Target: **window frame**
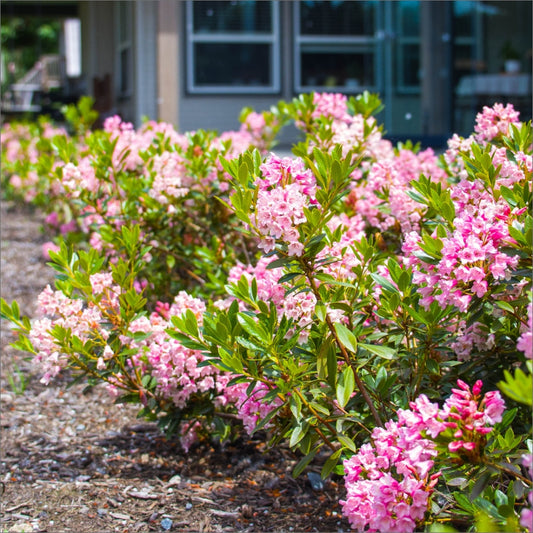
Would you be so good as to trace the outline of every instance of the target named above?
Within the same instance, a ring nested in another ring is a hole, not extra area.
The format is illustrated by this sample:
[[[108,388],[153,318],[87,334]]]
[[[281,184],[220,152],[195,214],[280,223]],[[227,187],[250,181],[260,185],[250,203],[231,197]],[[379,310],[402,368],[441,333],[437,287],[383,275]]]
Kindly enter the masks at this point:
[[[121,101],[129,98],[133,95],[134,85],[134,80],[133,39],[133,15],[132,6],[127,2],[115,3],[116,44],[115,45],[116,54],[115,58],[116,66],[116,92],[117,96]],[[121,8],[125,9],[124,13]],[[125,76],[122,75],[125,71]]]
[[[270,0],[272,28],[270,33],[242,32],[194,32],[193,9],[193,0],[187,0],[185,7],[186,31],[186,93],[194,95],[215,95],[222,94],[226,95],[243,94],[279,94],[281,90],[280,68],[280,39],[279,2]],[[265,44],[270,45],[271,54],[270,69],[270,84],[258,86],[246,85],[197,85],[194,78],[195,66],[195,57],[194,48],[197,43],[211,44],[215,43],[228,44]]]

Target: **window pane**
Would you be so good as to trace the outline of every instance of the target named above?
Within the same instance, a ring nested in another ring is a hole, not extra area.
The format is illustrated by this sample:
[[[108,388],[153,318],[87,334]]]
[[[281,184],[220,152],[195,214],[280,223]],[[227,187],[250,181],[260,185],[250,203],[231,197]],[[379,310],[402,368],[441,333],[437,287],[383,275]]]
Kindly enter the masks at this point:
[[[420,12],[420,2],[409,0],[407,1],[401,1],[396,4],[400,12],[401,28],[401,32],[402,36],[417,37],[419,36],[420,30],[419,26],[420,20],[419,16]]]
[[[304,47],[301,54],[301,86],[344,86],[351,90],[363,86],[374,86],[374,53],[368,50],[334,51],[324,46],[319,49],[314,50]]]
[[[403,54],[401,66],[402,70],[401,74],[402,78],[399,85],[406,86],[418,86],[420,83],[419,70],[420,72],[420,48],[418,44],[407,44],[402,46],[401,50]]]
[[[367,1],[317,1],[305,0],[300,3],[300,32],[304,35],[374,35],[375,2]]]
[[[453,2],[454,28],[454,33],[456,37],[462,36],[471,37],[474,35],[474,19],[476,12],[476,3],[471,1],[463,1],[459,2]]]
[[[237,44],[227,43],[195,43],[194,48],[195,63],[194,68],[195,86],[217,85],[232,86],[268,86],[272,83],[270,71],[271,57],[271,44],[257,44],[241,43]]]
[[[475,57],[475,48],[474,44],[456,44],[453,48],[454,57],[456,64],[458,63],[463,66],[469,63],[474,61]]]
[[[259,1],[245,0],[243,1],[197,1],[193,2],[193,21],[194,31],[200,33],[205,32],[236,33],[253,32],[270,33],[272,29],[271,1]]]
[[[131,69],[130,65],[131,61],[131,51],[129,46],[120,51],[120,79],[119,83],[120,87],[120,92],[123,94],[127,94],[130,89],[130,75]]]

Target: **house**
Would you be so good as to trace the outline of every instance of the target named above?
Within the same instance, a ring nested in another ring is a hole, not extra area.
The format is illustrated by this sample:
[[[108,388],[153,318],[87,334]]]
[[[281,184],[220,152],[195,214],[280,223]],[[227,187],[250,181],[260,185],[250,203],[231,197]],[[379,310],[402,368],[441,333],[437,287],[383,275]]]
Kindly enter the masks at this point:
[[[365,1],[361,0],[241,1],[173,0],[29,2],[2,1],[2,15],[22,8],[49,9],[61,16],[61,9],[75,11],[81,22],[82,87],[96,98],[96,106],[104,115],[117,113],[138,125],[146,117],[171,122],[182,132],[202,128],[224,130],[238,128],[239,111],[246,105],[262,111],[280,100],[289,100],[301,92],[332,91],[355,95],[365,90],[379,93],[386,107],[380,117],[390,138],[411,139],[437,144],[455,131],[466,135],[471,131],[476,112],[495,101],[514,103],[525,120],[531,118],[532,16],[531,1]],[[512,71],[505,71],[505,59],[513,49],[515,63]]]

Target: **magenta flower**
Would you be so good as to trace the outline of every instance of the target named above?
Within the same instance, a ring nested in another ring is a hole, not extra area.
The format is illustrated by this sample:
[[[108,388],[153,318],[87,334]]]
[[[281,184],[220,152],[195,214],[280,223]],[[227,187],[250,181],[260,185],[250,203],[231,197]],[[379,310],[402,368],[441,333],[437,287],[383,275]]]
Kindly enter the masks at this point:
[[[383,428],[375,428],[371,435],[372,442],[362,445],[358,452],[344,462],[347,497],[341,503],[344,513],[354,530],[371,532],[384,531],[412,532],[419,526],[429,507],[431,495],[441,473],[432,473],[436,458],[444,454],[443,460],[450,459],[445,453],[463,454],[475,460],[481,454],[484,436],[492,430],[491,426],[500,421],[505,406],[498,391],[490,391],[481,399],[482,382],[478,380],[470,390],[469,385],[459,379],[456,386],[442,409],[422,394],[410,404],[410,409],[398,411],[398,422],[388,421]]]

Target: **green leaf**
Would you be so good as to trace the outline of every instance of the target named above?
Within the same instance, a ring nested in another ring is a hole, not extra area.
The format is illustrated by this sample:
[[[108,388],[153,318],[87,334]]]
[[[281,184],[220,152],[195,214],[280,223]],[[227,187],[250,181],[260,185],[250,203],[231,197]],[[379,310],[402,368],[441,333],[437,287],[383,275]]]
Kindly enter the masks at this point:
[[[314,458],[319,449],[320,448],[316,448],[302,458],[297,464],[293,470],[292,475],[295,480],[311,462]]]
[[[355,453],[356,451],[356,446],[352,439],[344,435],[337,435],[337,438],[342,445],[350,450]]]
[[[382,345],[374,345],[363,343],[359,343],[359,347],[364,349],[380,357],[388,360],[392,360],[397,358],[397,351],[390,347]]]
[[[331,350],[332,346],[332,338],[328,336],[318,347],[317,354],[317,374],[320,379],[327,379],[329,371],[328,364],[328,355]]]
[[[244,163],[243,163],[239,166],[238,175],[238,179],[241,185],[245,187],[248,185],[249,170],[248,166]]]
[[[181,345],[187,348],[194,350],[205,350],[206,346],[194,340],[188,336],[184,334],[171,329],[166,330],[170,337],[175,339],[179,341]]]
[[[381,286],[384,290],[394,293],[398,293],[398,289],[388,280],[382,276],[375,273],[370,273],[371,276],[377,284]]]
[[[166,256],[166,263],[169,269],[171,269],[175,266],[176,262],[176,261],[175,257],[169,254],[169,255]]]
[[[514,307],[513,307],[509,302],[500,300],[495,302],[498,307],[502,309],[511,313],[514,313],[515,311]]]
[[[293,394],[295,395],[292,395],[289,402],[289,406],[292,414],[295,420],[298,421],[300,420],[302,415],[301,411],[302,409],[302,405],[301,400],[298,394]]]
[[[520,403],[531,406],[533,405],[532,391],[533,387],[533,380],[531,372],[527,376],[521,368],[516,368],[513,377],[508,370],[504,370],[504,376],[505,380],[498,383],[498,386],[502,392],[512,399]]]
[[[501,490],[497,489],[496,489],[494,493],[494,501],[497,507],[503,506],[508,504],[508,498]]]
[[[485,489],[489,484],[489,482],[493,476],[493,473],[489,471],[484,471],[479,477],[476,481],[473,487],[471,493],[471,497],[473,501],[475,499],[482,494]]]
[[[323,466],[321,473],[321,476],[324,480],[328,476],[337,465],[343,449],[339,449],[327,458]]]
[[[455,477],[448,480],[447,481],[447,485],[452,486],[457,486],[462,488],[466,486],[468,483],[468,479],[467,479],[463,477]]]
[[[322,405],[316,402],[310,402],[309,405],[311,408],[327,416],[331,415],[329,409]]]
[[[457,533],[457,530],[451,526],[437,522],[433,522],[429,527],[428,532],[431,533]]]
[[[253,430],[252,433],[253,434],[260,430],[268,424],[278,413],[284,406],[285,405],[282,405],[275,408],[271,411],[263,418],[262,418]]]
[[[357,353],[357,338],[347,327],[340,323],[336,323],[334,326],[338,338],[342,345],[353,353]]]
[[[292,431],[289,443],[289,448],[294,448],[304,437],[307,433],[309,426],[307,423],[303,422],[303,423],[296,425]]]
[[[337,383],[336,392],[337,400],[342,409],[346,406],[352,395],[354,391],[355,387],[355,382],[353,369],[349,366],[344,369]]]
[[[472,514],[474,513],[474,507],[471,502],[467,495],[461,492],[453,492],[453,496],[455,499],[459,507],[464,510]]]
[[[264,329],[257,323],[255,318],[242,312],[238,314],[238,320],[239,324],[243,327],[246,332],[255,337],[259,340],[263,341],[267,341],[267,335]]]

